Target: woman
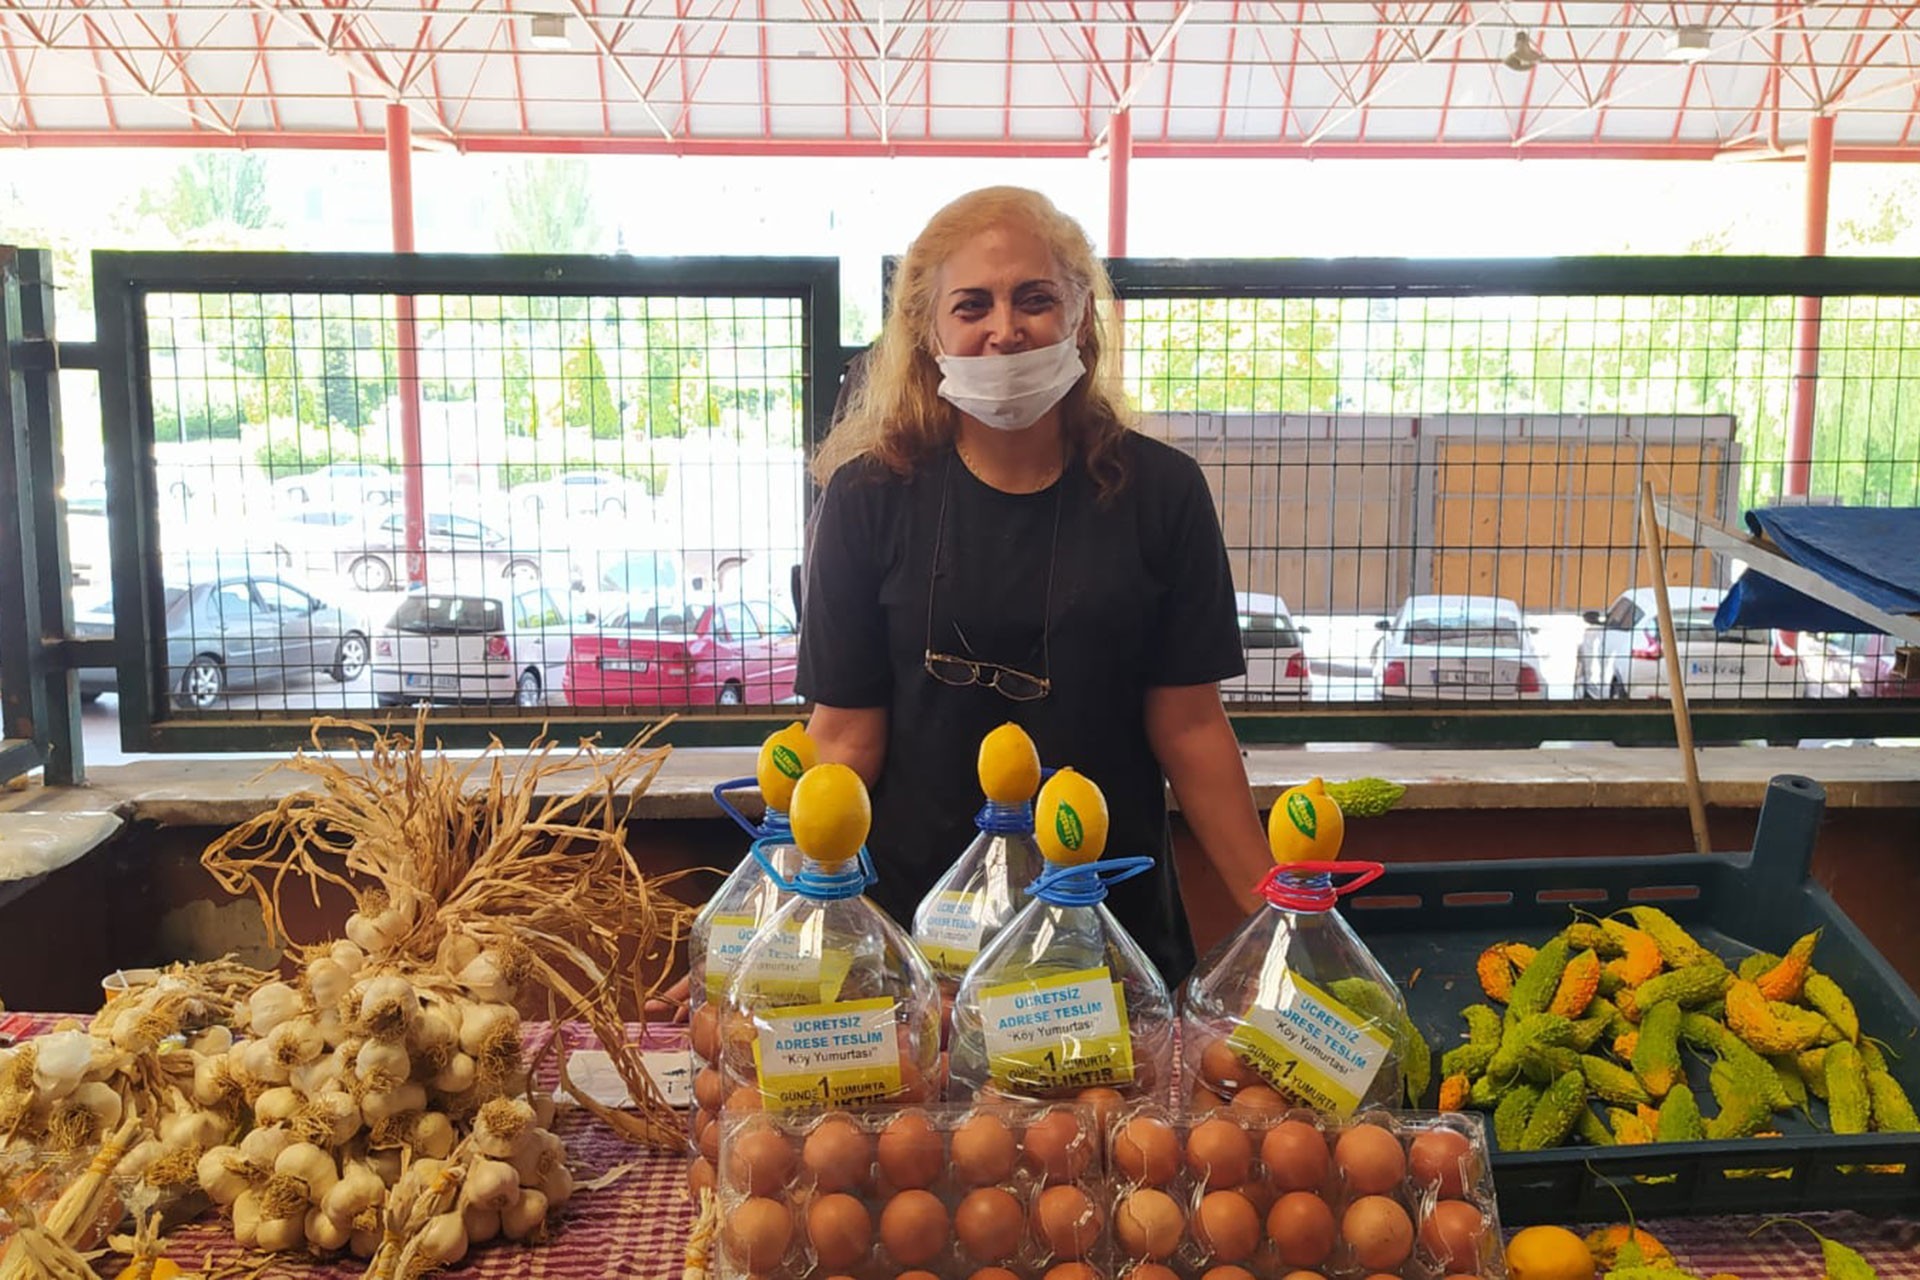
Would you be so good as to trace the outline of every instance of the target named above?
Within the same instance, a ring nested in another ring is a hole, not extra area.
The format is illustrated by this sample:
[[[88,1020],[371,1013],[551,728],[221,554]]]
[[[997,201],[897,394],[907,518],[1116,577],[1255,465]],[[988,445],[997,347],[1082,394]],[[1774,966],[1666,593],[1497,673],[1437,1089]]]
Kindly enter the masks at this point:
[[[1164,793],[1169,780],[1200,843],[1242,900],[1271,863],[1217,683],[1244,671],[1229,565],[1205,480],[1191,458],[1129,429],[1107,322],[1112,290],[1083,230],[1035,191],[998,186],[970,193],[938,212],[907,252],[893,282],[890,314],[843,422],[828,436],[815,465],[825,491],[810,532],[797,689],[817,704],[808,726],[823,759],[850,764],[873,788],[872,852],[881,878],[871,896],[901,922],[975,833],[977,744],[987,731],[1010,719],[1026,728],[1048,765],[1072,765],[1103,787],[1111,810],[1110,853],[1155,855],[1156,871],[1115,886],[1108,904],[1173,985],[1183,980],[1195,959],[1173,864]]]

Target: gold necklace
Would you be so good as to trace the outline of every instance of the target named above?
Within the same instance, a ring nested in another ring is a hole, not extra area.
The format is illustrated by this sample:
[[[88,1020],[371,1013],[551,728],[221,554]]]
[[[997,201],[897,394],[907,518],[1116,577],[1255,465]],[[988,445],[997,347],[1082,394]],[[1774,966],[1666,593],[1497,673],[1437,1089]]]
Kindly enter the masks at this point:
[[[1063,441],[1063,456],[1053,469],[1037,482],[1026,488],[1005,491],[1020,494],[1029,494],[1041,492],[1058,481],[1064,473],[1065,461]],[[961,460],[968,470],[984,483],[993,484],[986,480],[963,442],[956,436],[955,443],[957,452]]]

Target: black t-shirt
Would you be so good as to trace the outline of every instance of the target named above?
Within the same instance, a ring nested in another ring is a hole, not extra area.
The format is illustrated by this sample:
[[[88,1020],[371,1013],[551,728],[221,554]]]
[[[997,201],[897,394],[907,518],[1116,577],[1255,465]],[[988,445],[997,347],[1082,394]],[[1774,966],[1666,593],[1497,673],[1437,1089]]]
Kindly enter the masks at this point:
[[[1032,735],[1045,766],[1072,766],[1101,786],[1111,811],[1107,857],[1152,855],[1156,869],[1112,887],[1107,904],[1175,987],[1196,960],[1173,865],[1163,776],[1145,735],[1143,702],[1148,688],[1217,682],[1245,671],[1230,570],[1211,496],[1195,461],[1167,445],[1134,433],[1124,439],[1125,484],[1103,502],[1091,475],[1076,461],[1055,485],[1036,494],[1006,494],[977,479],[949,449],[902,479],[869,459],[849,464],[834,475],[816,513],[807,563],[797,691],[818,702],[842,708],[886,707],[890,714],[883,772],[873,793],[874,822],[869,844],[880,879],[870,896],[897,920],[908,925],[920,900],[975,836],[972,820],[982,803],[975,767],[984,734],[1009,719]],[[1051,677],[1048,697],[1018,703],[987,687],[943,685],[924,670],[928,647]]]

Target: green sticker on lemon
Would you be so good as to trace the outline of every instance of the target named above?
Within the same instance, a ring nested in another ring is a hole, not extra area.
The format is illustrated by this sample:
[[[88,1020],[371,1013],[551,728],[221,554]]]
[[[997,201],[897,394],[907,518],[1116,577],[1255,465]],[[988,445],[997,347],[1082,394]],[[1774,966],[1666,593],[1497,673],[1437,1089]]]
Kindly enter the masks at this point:
[[[1061,845],[1066,849],[1076,851],[1080,849],[1084,840],[1084,828],[1080,818],[1070,805],[1062,802],[1057,805],[1055,820],[1055,831]]]
[[[790,748],[783,746],[775,746],[771,754],[772,761],[777,770],[787,778],[796,780],[800,778],[803,772],[802,764],[797,754]]]
[[[1317,813],[1311,801],[1306,795],[1297,793],[1289,794],[1286,805],[1287,816],[1294,826],[1301,834],[1310,839],[1317,837]]]

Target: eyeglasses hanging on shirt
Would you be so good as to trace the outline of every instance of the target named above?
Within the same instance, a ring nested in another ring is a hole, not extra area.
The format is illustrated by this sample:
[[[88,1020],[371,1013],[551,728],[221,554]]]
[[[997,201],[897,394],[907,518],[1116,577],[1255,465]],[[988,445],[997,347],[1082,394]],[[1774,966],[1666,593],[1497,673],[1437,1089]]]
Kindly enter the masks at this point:
[[[970,652],[966,656],[936,651],[933,637],[936,593],[938,584],[953,461],[950,455],[943,473],[941,502],[937,522],[928,589],[927,634],[923,668],[938,682],[955,687],[983,686],[1014,702],[1026,702],[1046,698],[1051,691],[1050,666],[1050,634],[1054,580],[1064,476],[1056,483],[1041,636],[1042,673],[1037,675],[1011,666],[971,657],[972,646],[956,620],[952,628],[962,647]]]

